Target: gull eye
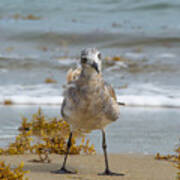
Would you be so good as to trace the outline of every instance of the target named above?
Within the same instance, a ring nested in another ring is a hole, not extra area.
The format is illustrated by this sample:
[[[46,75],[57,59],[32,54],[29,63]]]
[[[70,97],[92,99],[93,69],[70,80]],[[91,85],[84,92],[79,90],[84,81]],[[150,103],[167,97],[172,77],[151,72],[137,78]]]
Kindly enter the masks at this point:
[[[100,59],[102,58],[102,57],[100,52],[98,55],[99,60]]]
[[[87,62],[87,58],[81,58],[81,63],[86,63]]]

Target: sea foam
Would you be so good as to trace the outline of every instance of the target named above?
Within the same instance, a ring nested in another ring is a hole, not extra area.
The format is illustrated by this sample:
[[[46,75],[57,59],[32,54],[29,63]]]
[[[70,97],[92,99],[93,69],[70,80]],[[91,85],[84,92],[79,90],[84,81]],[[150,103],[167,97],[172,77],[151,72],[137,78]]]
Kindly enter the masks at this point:
[[[125,103],[125,106],[132,106],[151,107],[163,107],[180,108],[180,98],[178,97],[168,97],[161,95],[122,95],[117,97],[118,101],[118,102],[122,102]],[[61,105],[63,98],[62,96],[44,96],[40,97],[24,96],[7,96],[5,97],[0,97],[0,104],[4,104],[4,102],[8,100],[8,101],[12,102],[12,105]]]
[[[180,108],[180,98],[170,97],[163,96],[159,95],[142,95],[121,95],[123,96],[118,96],[118,101],[120,102],[124,102],[126,106],[134,106],[151,107],[163,107]]]

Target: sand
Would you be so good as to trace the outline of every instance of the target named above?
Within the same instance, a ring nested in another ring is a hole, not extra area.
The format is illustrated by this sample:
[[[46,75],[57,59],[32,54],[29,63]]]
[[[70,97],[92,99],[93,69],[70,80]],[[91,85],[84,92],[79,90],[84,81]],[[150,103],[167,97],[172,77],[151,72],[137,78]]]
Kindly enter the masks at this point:
[[[10,163],[14,166],[17,166],[22,160],[25,164],[24,169],[31,171],[25,176],[32,180],[74,180],[117,180],[115,179],[124,180],[175,180],[176,176],[177,170],[172,163],[166,161],[162,161],[154,160],[154,156],[150,155],[134,154],[110,154],[109,157],[110,166],[111,170],[125,174],[125,176],[121,177],[98,176],[97,173],[104,171],[104,160],[103,155],[71,155],[68,160],[67,167],[72,170],[77,170],[79,174],[73,175],[61,175],[53,174],[51,171],[57,170],[61,165],[64,157],[60,155],[56,155],[52,154],[54,155],[50,155],[51,163],[39,163],[31,162],[32,159],[37,159],[37,155],[26,155],[0,156],[0,160],[5,160],[5,162]]]

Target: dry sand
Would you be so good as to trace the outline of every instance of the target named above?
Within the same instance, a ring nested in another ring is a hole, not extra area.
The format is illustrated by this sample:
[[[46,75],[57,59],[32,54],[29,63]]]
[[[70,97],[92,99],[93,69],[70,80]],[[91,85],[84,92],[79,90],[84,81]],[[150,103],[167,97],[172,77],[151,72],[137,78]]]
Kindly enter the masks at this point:
[[[154,157],[149,155],[135,154],[110,154],[109,157],[110,167],[112,171],[117,172],[125,173],[125,176],[121,177],[98,176],[97,173],[104,171],[104,160],[103,155],[79,155],[69,156],[67,167],[72,170],[77,170],[79,174],[73,175],[61,175],[53,174],[51,171],[57,170],[61,165],[63,160],[63,156],[59,155],[50,155],[51,163],[39,163],[29,162],[33,159],[38,159],[37,155],[28,155],[0,156],[0,160],[5,160],[5,162],[10,163],[16,167],[22,160],[25,164],[24,169],[30,171],[26,176],[31,180],[91,180],[111,180],[109,179],[116,180],[116,179],[123,180],[175,180],[177,171],[175,167],[174,168],[172,163],[166,161],[162,161],[154,160]]]

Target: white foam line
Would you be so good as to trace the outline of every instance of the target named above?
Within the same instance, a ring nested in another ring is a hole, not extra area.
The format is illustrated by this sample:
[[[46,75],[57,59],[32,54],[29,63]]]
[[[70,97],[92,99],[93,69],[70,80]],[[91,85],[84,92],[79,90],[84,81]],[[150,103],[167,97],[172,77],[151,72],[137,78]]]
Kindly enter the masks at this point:
[[[12,104],[21,105],[60,105],[62,103],[63,97],[59,96],[51,96],[39,97],[23,96],[7,96],[3,97],[0,97],[0,104],[4,104],[4,102],[8,100],[12,102]]]
[[[169,107],[180,108],[180,97],[175,98],[159,95],[120,95],[122,96],[118,96],[118,102],[126,103],[124,104],[127,106],[134,106],[153,107]],[[8,96],[4,97],[0,97],[0,104],[4,104],[5,101],[8,100],[12,102],[12,104],[17,105],[59,105],[62,103],[63,97],[61,96],[46,96],[40,97],[22,96]]]
[[[175,98],[168,97],[157,95],[152,96],[148,95],[148,96],[128,95],[121,95],[123,96],[119,96],[118,99],[119,102],[124,102],[126,106],[135,106],[152,107],[171,107],[180,108],[180,99],[179,97]]]
[[[5,134],[2,135],[1,133],[0,138],[1,139],[9,139],[17,137],[15,136],[17,135],[3,135]]]
[[[165,53],[158,55],[158,57],[163,58],[175,58],[177,56],[175,54],[169,53]]]

